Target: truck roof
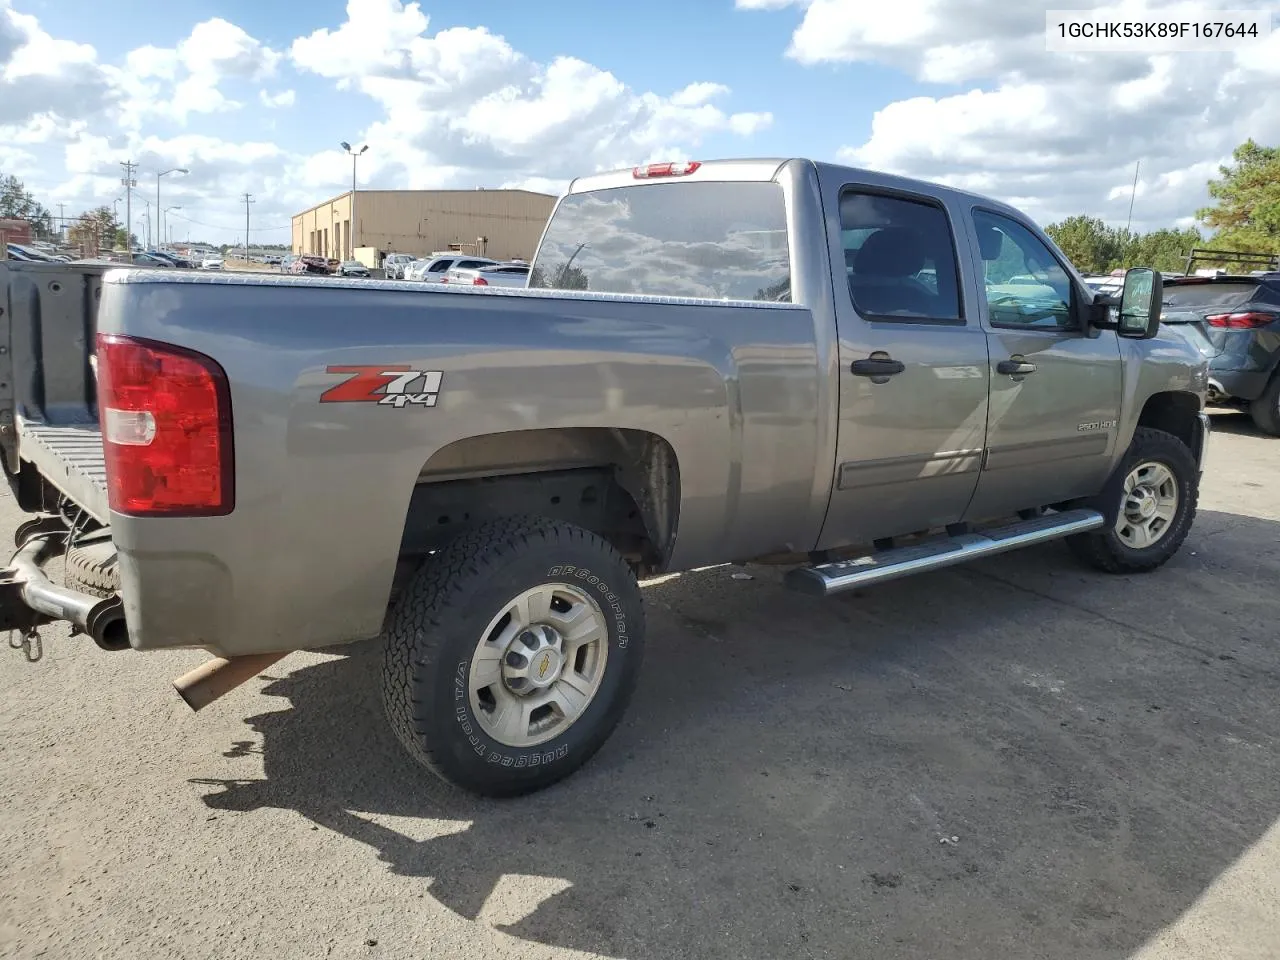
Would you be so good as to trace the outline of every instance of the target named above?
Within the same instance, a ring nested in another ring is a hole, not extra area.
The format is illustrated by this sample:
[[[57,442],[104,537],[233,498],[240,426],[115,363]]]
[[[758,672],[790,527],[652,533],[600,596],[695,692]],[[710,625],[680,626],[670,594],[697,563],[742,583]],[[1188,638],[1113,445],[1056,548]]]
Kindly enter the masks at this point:
[[[662,165],[649,164],[600,172],[576,178],[570,183],[567,193],[572,194],[634,185],[697,181],[766,181],[774,179],[782,167],[789,163],[810,164],[824,180],[833,176],[862,183],[938,197],[949,195],[977,200],[994,208],[1021,213],[1018,209],[988,196],[939,183],[848,165],[837,164],[803,157],[773,157],[769,158],[726,158],[698,161],[695,171],[677,176],[638,176],[637,171]]]

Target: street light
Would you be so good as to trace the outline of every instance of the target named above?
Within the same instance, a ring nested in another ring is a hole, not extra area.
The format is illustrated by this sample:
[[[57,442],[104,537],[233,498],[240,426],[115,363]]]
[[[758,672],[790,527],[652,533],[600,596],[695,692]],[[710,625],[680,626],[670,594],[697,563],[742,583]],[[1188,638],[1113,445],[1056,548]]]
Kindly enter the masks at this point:
[[[364,145],[356,152],[347,141],[343,141],[339,144],[352,158],[352,185],[350,211],[351,228],[348,243],[347,258],[354,259],[354,251],[357,245],[358,225],[356,214],[356,191],[357,177],[356,170],[357,158],[367,151],[368,145]]]
[[[188,168],[173,168],[162,172],[158,172],[156,176],[157,182],[156,194],[157,192],[156,203],[157,212],[161,210],[160,191],[160,182],[162,177],[174,173],[180,173],[185,175],[189,173]]]
[[[160,240],[162,244],[164,242],[165,234],[166,215],[170,211],[183,209],[181,205],[175,205],[165,208],[162,212],[160,220]]]

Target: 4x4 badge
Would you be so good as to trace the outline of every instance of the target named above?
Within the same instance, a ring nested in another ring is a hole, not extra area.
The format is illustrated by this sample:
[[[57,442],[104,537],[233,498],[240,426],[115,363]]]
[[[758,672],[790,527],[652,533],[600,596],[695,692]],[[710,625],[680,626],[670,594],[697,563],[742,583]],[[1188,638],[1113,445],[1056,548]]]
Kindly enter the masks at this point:
[[[408,406],[435,407],[441,387],[443,372],[413,369],[406,365],[381,364],[377,365],[331,365],[326,367],[326,373],[344,375],[346,379],[323,392],[319,399],[322,403],[367,402],[401,408]]]

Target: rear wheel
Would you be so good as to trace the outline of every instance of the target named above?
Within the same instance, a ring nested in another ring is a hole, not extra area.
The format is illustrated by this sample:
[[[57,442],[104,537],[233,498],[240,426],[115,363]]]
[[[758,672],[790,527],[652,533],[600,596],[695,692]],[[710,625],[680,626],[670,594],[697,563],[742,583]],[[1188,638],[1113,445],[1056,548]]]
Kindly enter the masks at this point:
[[[385,641],[383,699],[393,730],[414,758],[449,783],[486,796],[513,796],[544,788],[575,771],[601,747],[619,721],[638,679],[645,621],[637,582],[624,559],[601,537],[570,524],[520,516],[487,523],[456,539],[424,564],[399,600]]]
[[[1106,517],[1106,525],[1097,530],[1067,538],[1068,545],[1078,557],[1097,569],[1113,573],[1149,572],[1163,565],[1177,552],[1190,529],[1197,509],[1199,472],[1191,452],[1179,438],[1157,429],[1139,427],[1125,456],[1100,495],[1081,505],[1095,508]]]
[[[1255,424],[1259,429],[1272,436],[1280,436],[1280,370],[1271,379],[1261,396],[1249,403],[1249,411]]]

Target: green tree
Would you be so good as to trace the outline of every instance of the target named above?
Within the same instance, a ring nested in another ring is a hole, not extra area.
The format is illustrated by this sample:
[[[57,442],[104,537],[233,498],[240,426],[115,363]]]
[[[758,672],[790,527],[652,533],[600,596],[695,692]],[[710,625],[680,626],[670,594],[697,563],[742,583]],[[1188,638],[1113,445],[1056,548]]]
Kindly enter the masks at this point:
[[[11,175],[2,175],[0,179],[0,218],[11,218],[29,220],[32,224],[36,237],[45,238],[52,236],[54,232],[53,219],[50,211],[38,202],[19,179]]]
[[[1215,203],[1198,211],[1197,216],[1209,228],[1218,231],[1208,246],[1226,250],[1268,253],[1280,253],[1280,148],[1261,146],[1250,138],[1233,152],[1233,163],[1219,167],[1220,177],[1209,181],[1208,190]]]
[[[1203,245],[1204,241],[1200,231],[1192,227],[1184,230],[1177,230],[1168,228],[1131,236],[1125,244],[1121,256],[1110,268],[1144,266],[1167,272],[1178,272],[1184,268],[1191,249]]]
[[[117,246],[122,246],[126,239],[123,228],[116,217],[112,208],[104,205],[84,213],[69,227],[68,234],[70,241],[78,246],[90,245],[98,247],[100,251],[109,250]]]
[[[1045,230],[1076,268],[1085,273],[1104,273],[1113,268],[1113,264],[1121,259],[1126,238],[1123,231],[1110,227],[1102,219],[1077,214],[1058,223],[1048,225]]]

